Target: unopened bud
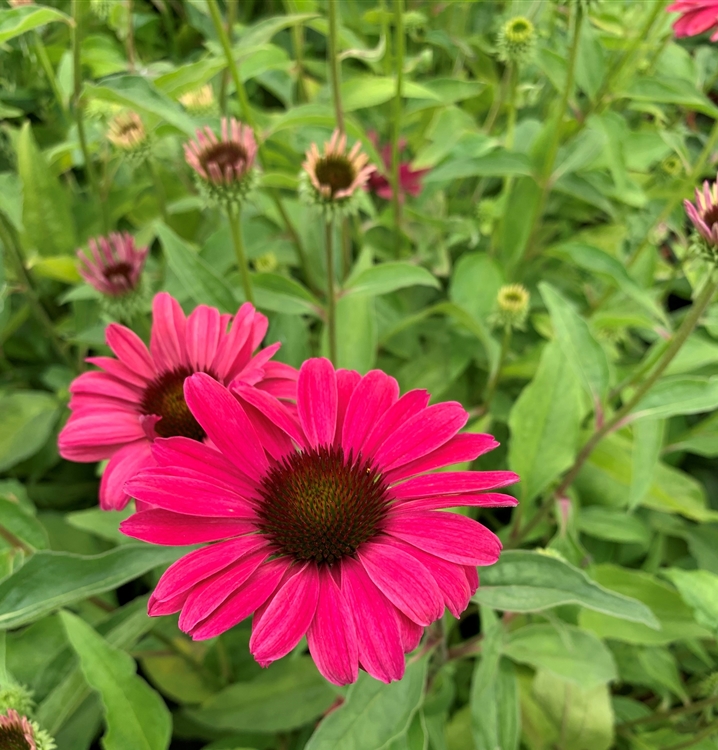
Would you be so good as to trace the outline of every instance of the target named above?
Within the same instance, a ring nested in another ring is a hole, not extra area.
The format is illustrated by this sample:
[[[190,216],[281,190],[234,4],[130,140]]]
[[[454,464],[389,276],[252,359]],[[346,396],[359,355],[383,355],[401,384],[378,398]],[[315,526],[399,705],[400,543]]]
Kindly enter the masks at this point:
[[[493,313],[491,321],[494,326],[513,329],[522,329],[528,316],[530,296],[525,287],[520,284],[512,284],[501,287],[497,295],[497,310]]]
[[[499,31],[497,40],[498,56],[501,61],[522,64],[528,62],[533,55],[536,42],[535,27],[529,19],[523,16],[516,16],[505,22]]]

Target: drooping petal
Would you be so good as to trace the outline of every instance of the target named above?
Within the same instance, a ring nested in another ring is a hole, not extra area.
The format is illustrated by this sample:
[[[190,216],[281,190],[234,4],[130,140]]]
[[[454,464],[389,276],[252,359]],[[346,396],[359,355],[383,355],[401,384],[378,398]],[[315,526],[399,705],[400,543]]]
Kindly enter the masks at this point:
[[[399,387],[396,380],[379,370],[373,370],[363,377],[354,389],[347,407],[343,425],[342,440],[342,445],[345,455],[357,456],[362,450],[367,437],[377,422],[399,398]]]
[[[99,493],[100,507],[104,510],[122,510],[130,500],[130,496],[125,491],[125,483],[144,468],[153,464],[150,442],[146,440],[140,440],[128,444],[116,452],[108,463],[102,476]]]
[[[85,361],[100,368],[120,381],[136,388],[140,393],[149,384],[149,380],[136,371],[129,368],[121,361],[111,357],[97,356],[95,357],[87,357]]]
[[[102,396],[124,402],[128,409],[139,404],[141,396],[141,390],[120,381],[112,375],[97,371],[90,371],[80,375],[70,384],[69,391],[73,394],[89,394]]]
[[[319,593],[318,566],[313,562],[305,564],[276,591],[258,623],[253,629],[249,645],[250,651],[261,666],[265,666],[287,654],[295,647],[306,633],[315,615]],[[286,615],[291,611],[291,616]]]
[[[332,444],[334,439],[337,414],[337,386],[335,370],[329,360],[322,358],[315,358],[306,361],[301,367],[298,380],[298,410],[300,422],[309,444],[313,447]]]
[[[325,566],[319,569],[319,597],[314,618],[307,632],[307,640],[310,653],[321,674],[334,685],[345,685],[355,682],[358,675],[358,651],[356,630],[353,616],[344,594],[339,588],[332,575]]]
[[[156,376],[157,372],[149,352],[139,336],[129,329],[116,323],[112,323],[106,329],[105,336],[107,344],[117,357],[127,368],[148,380],[152,380]]]
[[[136,513],[121,523],[120,530],[128,536],[158,545],[188,545],[215,541],[256,531],[255,524],[245,519],[204,518],[176,513],[162,509],[153,508]]]
[[[399,623],[401,638],[404,652],[408,653],[414,650],[419,644],[424,632],[424,627],[417,624],[401,612],[397,610],[397,615]]]
[[[170,371],[188,364],[185,340],[186,318],[178,302],[166,292],[160,292],[153,299],[153,323],[150,344],[150,351],[154,362],[158,369],[163,372]]]
[[[111,457],[118,449],[127,443],[142,440],[145,436],[136,413],[125,411],[105,411],[87,415],[82,413],[70,419],[59,435],[58,442],[60,455],[69,460],[81,462],[91,462]]]
[[[284,405],[275,397],[256,388],[251,387],[241,383],[234,383],[230,388],[240,399],[252,405],[280,429],[300,447],[304,447],[304,436],[296,420]]]
[[[186,349],[190,367],[197,371],[207,371],[210,367],[216,354],[221,332],[220,327],[220,315],[217,309],[204,305],[200,305],[192,311],[187,319],[186,328]]]

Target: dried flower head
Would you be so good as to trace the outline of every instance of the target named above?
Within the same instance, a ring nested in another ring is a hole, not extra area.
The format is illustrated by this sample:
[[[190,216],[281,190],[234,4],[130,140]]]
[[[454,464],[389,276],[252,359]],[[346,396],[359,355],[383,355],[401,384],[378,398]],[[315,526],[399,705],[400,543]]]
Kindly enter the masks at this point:
[[[710,30],[712,34],[710,40],[714,42],[718,40],[718,0],[678,0],[667,7],[667,11],[681,14],[679,18],[674,22],[673,27],[676,37],[688,37],[698,35]]]
[[[120,152],[136,165],[141,164],[150,154],[150,140],[141,118],[135,111],[125,111],[115,116],[108,127],[107,138]]]
[[[21,714],[26,715],[32,712],[35,705],[33,697],[33,692],[24,686],[16,683],[3,685],[0,689],[0,713],[13,709]]]
[[[712,183],[705,181],[702,189],[696,189],[696,205],[687,200],[683,203],[687,214],[694,226],[698,235],[701,239],[694,243],[696,249],[703,258],[714,263],[718,263],[718,181]]]
[[[26,716],[22,716],[13,709],[9,709],[5,715],[0,715],[0,749],[5,750],[53,750],[56,746],[54,741],[46,731],[40,729],[37,723],[29,720]]]
[[[299,192],[305,202],[318,208],[324,213],[326,218],[331,218],[335,215],[351,215],[358,210],[358,198],[362,189],[366,184],[375,167],[367,164],[368,156],[361,151],[361,143],[357,141],[347,154],[346,149],[346,136],[335,130],[330,140],[324,144],[324,154],[320,153],[317,146],[314,142],[306,153],[300,180]]]
[[[501,61],[522,64],[528,62],[533,54],[536,42],[535,27],[529,19],[523,16],[516,16],[505,22],[499,31],[497,40],[498,56]]]
[[[128,232],[111,234],[107,237],[100,237],[89,241],[90,256],[81,250],[76,251],[79,262],[79,273],[86,282],[104,295],[111,297],[123,297],[137,290],[148,253],[148,248],[137,248],[133,238]]]
[[[214,115],[218,113],[218,109],[212,86],[208,84],[197,89],[188,92],[182,95],[179,100],[185,109],[192,115],[205,117]]]
[[[519,284],[502,285],[497,295],[497,308],[490,318],[493,326],[506,328],[523,328],[528,314],[530,297],[529,293],[523,285]]]
[[[235,119],[221,118],[221,139],[208,127],[197,131],[195,140],[190,141],[184,145],[186,161],[196,173],[200,190],[210,201],[224,205],[243,202],[256,183],[256,172],[254,165],[257,152],[257,144],[251,128]]]

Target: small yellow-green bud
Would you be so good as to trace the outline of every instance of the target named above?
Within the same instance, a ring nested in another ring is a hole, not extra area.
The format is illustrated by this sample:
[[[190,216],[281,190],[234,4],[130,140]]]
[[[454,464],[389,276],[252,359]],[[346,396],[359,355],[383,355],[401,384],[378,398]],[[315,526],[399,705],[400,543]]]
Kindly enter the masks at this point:
[[[134,166],[138,166],[149,157],[151,148],[150,139],[139,115],[133,111],[127,111],[119,114],[111,121],[107,131],[107,138],[120,153]]]
[[[211,85],[206,85],[188,92],[182,95],[179,100],[189,114],[200,117],[207,117],[217,115],[219,111],[214,95],[214,92]]]
[[[501,61],[522,64],[530,60],[534,52],[536,41],[535,27],[529,19],[523,16],[516,16],[505,22],[499,31],[497,40],[498,56]]]
[[[278,266],[278,261],[276,255],[271,251],[260,256],[254,260],[254,265],[257,272],[262,273],[270,273],[276,270]]]
[[[493,232],[494,226],[500,215],[500,208],[498,199],[487,198],[480,201],[476,208],[476,214],[479,225],[479,230],[482,235],[487,236]]]
[[[520,284],[512,284],[501,287],[497,295],[495,312],[491,316],[491,322],[493,326],[514,329],[522,329],[528,316],[530,296],[525,287]]]

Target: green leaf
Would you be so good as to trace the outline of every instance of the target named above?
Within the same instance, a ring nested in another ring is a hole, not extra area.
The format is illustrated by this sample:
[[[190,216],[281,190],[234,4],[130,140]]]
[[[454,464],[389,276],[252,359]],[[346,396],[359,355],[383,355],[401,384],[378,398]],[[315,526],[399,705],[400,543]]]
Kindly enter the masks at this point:
[[[602,402],[606,394],[609,381],[608,361],[605,352],[592,335],[586,322],[566,299],[546,282],[541,282],[538,287],[549,311],[559,345],[570,365],[576,373],[595,402]]]
[[[178,548],[132,544],[94,556],[85,556],[64,552],[38,551],[17,571],[0,583],[0,630],[12,629],[33,621],[61,607],[113,589],[140,576],[156,567],[170,563],[178,558]]]
[[[667,418],[673,416],[711,412],[718,408],[718,375],[711,378],[691,377],[673,378],[661,380],[653,386],[647,394],[638,403],[629,416],[631,421],[649,418],[653,420]]]
[[[541,190],[535,180],[529,177],[519,177],[515,183],[503,212],[503,217],[499,227],[498,238],[501,256],[509,268],[513,269],[520,264],[526,250],[535,214],[539,209],[541,197]],[[517,216],[521,217],[520,221],[515,220]]]
[[[617,679],[616,667],[610,651],[596,636],[589,632],[562,622],[558,628],[547,624],[528,625],[514,631],[504,645],[503,654],[520,663],[527,664],[539,670],[543,669],[584,689],[588,689]]]
[[[238,682],[224,689],[205,702],[200,708],[188,710],[188,714],[196,721],[210,727],[227,731],[283,732],[297,728],[321,715],[336,700],[336,693],[318,671],[309,656],[293,660],[285,660],[274,663],[257,678],[249,682]]]
[[[68,513],[65,517],[67,523],[75,528],[87,531],[101,538],[116,544],[123,544],[134,543],[134,540],[118,531],[120,523],[135,512],[131,503],[124,510],[110,513],[99,508],[93,508]]]
[[[207,57],[198,61],[179,66],[173,70],[158,77],[154,80],[154,84],[158,90],[171,96],[178,97],[184,93],[200,87],[205,84],[226,67],[226,60],[221,57]]]
[[[157,232],[170,268],[187,292],[197,304],[209,304],[224,312],[236,313],[238,302],[232,290],[223,277],[212,269],[193,248],[165,224],[161,223],[157,225]]]
[[[147,78],[135,75],[122,75],[107,79],[101,84],[95,84],[85,83],[85,89],[88,96],[122,105],[138,112],[150,115],[168,123],[185,135],[194,136],[197,125],[192,117],[184,111],[180,104],[161,92]]]
[[[678,568],[672,568],[667,570],[662,570],[661,574],[669,579],[679,591],[682,598],[694,611],[696,620],[699,624],[718,634],[718,575],[705,570],[685,570]]]
[[[236,50],[242,52],[246,49],[259,44],[263,44],[270,41],[272,37],[281,31],[292,26],[304,24],[306,22],[317,17],[317,13],[309,12],[276,16],[264,19],[246,28],[242,34],[240,44],[236,46]]]
[[[23,189],[23,221],[26,244],[40,255],[55,256],[73,253],[78,246],[69,198],[69,191],[63,189],[38,147],[34,138],[30,123],[26,122],[21,129],[17,142],[17,166]]]
[[[560,734],[560,747],[564,750],[609,750],[613,745],[613,728],[614,720],[609,689],[606,685],[599,685],[586,690],[545,670],[541,670],[536,675],[533,685],[533,693],[536,700]]]
[[[645,548],[649,545],[652,535],[646,524],[634,515],[629,515],[621,510],[596,506],[591,506],[581,509],[577,521],[578,530],[595,538],[626,544],[638,544]]]
[[[266,310],[288,314],[308,314],[316,317],[321,309],[321,304],[305,287],[295,280],[289,277],[274,273],[260,273],[253,275],[253,284],[257,307]]]
[[[670,449],[674,451],[683,450],[707,457],[713,457],[718,456],[718,412],[694,425],[691,429],[684,433],[671,444]]]
[[[306,750],[362,750],[366,748],[381,748],[405,733],[421,703],[426,679],[427,659],[422,659],[409,664],[402,680],[386,685],[362,672],[357,682],[350,687],[342,706],[328,715],[321,723],[306,745]]]
[[[505,284],[505,277],[501,268],[495,260],[483,252],[463,253],[455,266],[452,273],[449,295],[451,300],[469,313],[474,319],[483,323],[495,308],[498,290]]]
[[[58,401],[47,392],[37,391],[18,391],[0,397],[0,413],[3,417],[0,421],[0,471],[4,471],[38,452],[48,440],[57,421],[59,410]]]
[[[709,115],[714,118],[718,116],[718,108],[704,95],[683,78],[655,77],[640,76],[632,78],[630,84],[623,90],[615,93],[615,97],[626,97],[638,102],[674,104]]]
[[[695,622],[691,611],[676,591],[650,574],[608,564],[593,567],[591,572],[598,583],[613,592],[637,600],[650,608],[660,624],[660,629],[650,628],[640,621],[628,622],[603,612],[582,610],[579,615],[579,626],[594,633],[601,638],[609,638],[629,643],[659,645],[681,640],[710,637],[710,633]]]
[[[405,262],[387,262],[369,268],[362,271],[349,280],[344,292],[345,295],[362,296],[377,296],[395,291],[399,289],[420,285],[440,288],[439,282],[429,271],[422,267]]]
[[[598,34],[589,21],[581,25],[580,40],[575,72],[577,85],[593,100],[600,88],[606,73],[605,54]]]
[[[495,565],[481,569],[481,585],[473,598],[478,602],[494,609],[515,612],[536,612],[567,604],[573,604],[641,624],[646,629],[658,627],[658,622],[650,609],[635,599],[608,590],[589,578],[584,572],[564,561],[549,555],[526,551],[506,551]]]
[[[337,303],[336,312],[337,346],[338,366],[359,371],[364,374],[375,365],[378,344],[377,321],[375,306],[375,301],[372,297],[349,295],[340,298]],[[325,328],[323,337],[325,340],[328,334]]]
[[[520,475],[522,481],[518,487],[521,502],[531,501],[542,492],[564,471],[572,465],[577,451],[579,431],[582,414],[580,383],[572,370],[566,367],[563,354],[557,342],[552,342],[544,349],[535,378],[521,393],[511,410],[509,417],[511,436],[508,455],[509,467]]]
[[[71,643],[80,658],[81,668],[89,685],[99,693],[103,704],[107,729],[102,739],[104,750],[165,750],[169,747],[172,731],[172,722],[170,713],[161,697],[140,677],[136,675],[136,664],[128,654],[110,645],[87,623],[75,615],[68,612],[62,612],[61,617]]]
[[[44,549],[48,547],[48,540],[47,533],[41,523],[31,514],[16,502],[0,496],[0,526],[8,531],[28,546],[35,549]]]
[[[397,85],[395,77],[359,76],[343,82],[341,86],[341,95],[344,112],[352,112],[356,110],[377,106],[386,102],[395,97]],[[402,85],[402,96],[406,98],[425,99],[441,101],[440,97],[434,91],[420,84],[405,80]]]
[[[532,168],[530,160],[526,154],[498,149],[486,155],[472,159],[465,159],[450,160],[433,169],[423,177],[423,183],[442,182],[447,182],[468,177],[494,177],[523,175],[528,176],[532,174]]]
[[[0,11],[0,44],[3,44],[11,39],[45,24],[59,21],[72,24],[72,19],[67,15],[53,8],[32,4],[33,5]]]
[[[663,441],[665,422],[659,419],[647,418],[633,424],[633,442],[630,492],[628,502],[628,508],[633,509],[642,503],[651,486],[656,468],[659,462]]]

